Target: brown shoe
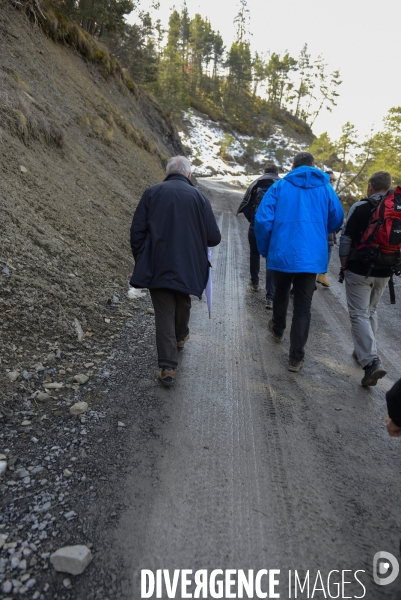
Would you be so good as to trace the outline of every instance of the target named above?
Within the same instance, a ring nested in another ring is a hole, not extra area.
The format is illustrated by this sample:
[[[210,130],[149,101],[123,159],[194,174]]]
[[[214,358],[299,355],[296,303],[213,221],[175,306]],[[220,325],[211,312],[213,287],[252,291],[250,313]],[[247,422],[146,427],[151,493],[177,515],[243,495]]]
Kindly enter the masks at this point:
[[[279,334],[275,331],[274,327],[273,322],[274,321],[270,320],[268,322],[268,329],[272,334],[276,342],[282,342],[284,337],[283,334]]]
[[[184,348],[184,346],[186,342],[189,338],[189,332],[184,339],[178,342],[177,343],[178,352],[181,352]]]
[[[304,360],[298,361],[297,361],[290,359],[288,365],[288,370],[292,372],[299,372],[301,368],[302,368],[304,364]]]
[[[266,303],[265,305],[266,309],[271,310],[273,309],[273,300],[270,298],[266,298]]]
[[[331,285],[326,276],[326,274],[318,274],[316,280],[319,283],[325,287],[330,287]]]
[[[259,288],[259,283],[257,282],[252,282],[252,280],[249,280],[248,284],[251,290],[257,292],[258,292]]]
[[[169,369],[165,368],[160,370],[159,378],[163,386],[170,386],[174,385],[175,381],[176,371],[173,369]]]

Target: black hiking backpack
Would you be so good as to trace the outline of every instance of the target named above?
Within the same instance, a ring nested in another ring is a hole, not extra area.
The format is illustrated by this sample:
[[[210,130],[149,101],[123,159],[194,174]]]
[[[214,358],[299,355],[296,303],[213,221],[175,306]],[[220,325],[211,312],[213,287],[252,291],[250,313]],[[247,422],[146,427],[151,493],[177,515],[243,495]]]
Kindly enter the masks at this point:
[[[247,220],[252,223],[257,210],[260,203],[267,190],[277,181],[281,178],[277,176],[269,173],[262,176],[257,180],[248,188],[247,192],[238,209],[237,214],[243,213]]]

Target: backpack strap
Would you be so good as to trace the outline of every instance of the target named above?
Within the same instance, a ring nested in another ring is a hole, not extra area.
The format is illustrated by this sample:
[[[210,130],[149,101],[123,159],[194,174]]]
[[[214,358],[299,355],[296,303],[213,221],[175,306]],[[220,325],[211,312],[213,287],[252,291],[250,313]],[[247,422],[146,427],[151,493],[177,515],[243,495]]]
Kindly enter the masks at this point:
[[[366,244],[370,244],[374,242],[377,233],[384,220],[384,215],[385,205],[384,201],[387,195],[387,194],[382,197],[380,201],[379,214],[378,218],[376,220],[376,224],[374,229],[368,238],[363,242]],[[377,207],[372,209],[371,219],[369,223],[368,227],[375,222],[372,218]]]
[[[395,291],[393,277],[393,272],[389,280],[388,284],[390,296],[390,302],[391,304],[395,304]]]

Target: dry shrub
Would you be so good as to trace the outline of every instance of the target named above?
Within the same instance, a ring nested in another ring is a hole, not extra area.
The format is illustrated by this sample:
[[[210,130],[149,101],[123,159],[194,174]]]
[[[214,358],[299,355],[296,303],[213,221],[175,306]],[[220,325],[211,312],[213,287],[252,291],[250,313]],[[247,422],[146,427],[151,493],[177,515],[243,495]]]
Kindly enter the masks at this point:
[[[3,69],[3,73],[0,72],[0,119],[7,130],[18,137],[26,144],[31,140],[44,142],[46,145],[59,148],[62,147],[64,136],[61,128],[44,114],[44,110],[30,95],[25,92],[27,85],[18,74],[10,69]]]
[[[115,128],[116,126],[120,130],[125,137],[140,148],[158,157],[163,167],[167,165],[168,156],[161,152],[156,142],[150,140],[142,130],[135,127],[133,123],[129,121],[121,115],[115,107],[108,102],[105,102],[104,111],[101,115],[82,115],[77,120],[80,127],[88,132],[90,136],[96,137],[109,145],[112,144]]]
[[[80,55],[88,61],[93,62],[99,65],[100,70],[105,77],[109,75],[122,74],[122,70],[121,66],[117,60],[111,57],[107,49],[103,47],[88,33],[61,11],[59,7],[54,5],[49,0],[45,0],[42,5],[43,12],[45,18],[39,17],[39,21],[43,30],[53,41],[66,43],[74,47]]]
[[[30,91],[30,87],[29,86],[23,79],[15,70],[11,68],[6,66],[2,66],[2,69],[14,79],[18,84],[21,87],[26,91],[28,92]]]
[[[114,128],[113,126],[114,122],[111,117],[104,119],[97,115],[83,115],[77,118],[78,125],[84,130],[88,132],[89,136],[94,137],[104,142],[108,145],[112,145],[114,134]]]
[[[104,134],[104,138],[105,142],[109,145],[113,145],[112,144],[114,133],[114,131],[112,127],[108,129],[107,129],[105,133]]]

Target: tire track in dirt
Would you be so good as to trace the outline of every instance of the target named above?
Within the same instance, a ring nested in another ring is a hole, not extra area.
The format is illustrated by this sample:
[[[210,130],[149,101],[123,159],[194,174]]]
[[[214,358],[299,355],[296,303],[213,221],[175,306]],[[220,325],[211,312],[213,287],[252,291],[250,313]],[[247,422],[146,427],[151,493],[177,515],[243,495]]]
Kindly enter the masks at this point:
[[[239,196],[208,190],[222,230],[222,244],[213,251],[214,317],[209,321],[205,303],[194,299],[191,320],[191,337],[181,357],[175,390],[158,389],[157,396],[164,401],[168,418],[161,428],[155,451],[157,477],[150,486],[133,478],[127,483],[132,505],[123,518],[117,538],[128,548],[135,600],[138,596],[140,568],[242,569],[281,568],[283,576],[280,588],[285,598],[285,572],[289,569],[329,571],[333,569],[365,569],[369,600],[395,597],[395,587],[372,587],[370,574],[373,554],[381,549],[395,553],[398,545],[398,499],[401,493],[399,446],[388,438],[383,426],[385,384],[368,391],[359,386],[360,369],[350,356],[349,320],[344,307],[329,290],[319,290],[314,299],[311,331],[305,367],[298,375],[288,373],[288,330],[283,344],[275,344],[266,328],[271,313],[264,309],[263,295],[247,290],[248,270],[247,224],[234,216]],[[362,588],[350,587],[358,596]]]

